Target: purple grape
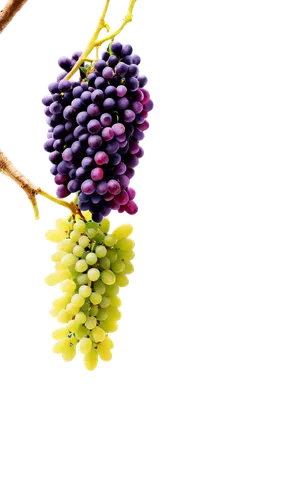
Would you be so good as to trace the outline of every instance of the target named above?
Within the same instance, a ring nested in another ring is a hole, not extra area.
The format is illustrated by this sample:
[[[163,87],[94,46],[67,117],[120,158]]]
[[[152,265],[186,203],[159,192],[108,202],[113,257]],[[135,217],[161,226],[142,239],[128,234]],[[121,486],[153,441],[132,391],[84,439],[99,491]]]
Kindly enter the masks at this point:
[[[97,134],[97,132],[99,132],[101,128],[101,125],[99,121],[95,119],[92,119],[88,124],[87,128],[90,133],[93,134]]]
[[[58,172],[57,165],[52,165],[50,169],[51,174],[55,176]]]
[[[112,122],[112,117],[111,115],[107,113],[103,113],[100,118],[100,123],[104,126],[109,126]]]
[[[102,222],[103,218],[103,216],[101,212],[95,212],[97,213],[93,213],[92,216],[93,220],[98,223]]]
[[[124,143],[126,140],[126,134],[124,134],[116,136],[116,139],[119,144]]]
[[[92,180],[88,179],[83,182],[81,186],[81,190],[84,194],[88,194],[89,195],[94,193],[96,189],[96,185]]]
[[[134,199],[136,195],[136,191],[133,188],[129,187],[128,187],[126,191],[128,195],[130,200],[133,200]]]
[[[130,182],[130,180],[128,176],[123,174],[124,175],[121,175],[118,179],[120,183],[122,189],[126,189],[128,186]]]
[[[54,102],[50,105],[49,109],[52,114],[61,114],[63,110],[63,108],[61,104],[57,102]]]
[[[88,141],[89,137],[89,134],[87,133],[80,135],[79,140],[80,143],[84,144]]]
[[[119,62],[115,68],[116,74],[117,74],[122,77],[126,75],[129,69],[129,66],[126,64],[122,62]]]
[[[56,82],[52,82],[54,83],[50,83],[48,87],[48,88],[51,93],[52,94],[57,93],[59,89],[58,88],[58,83]]]
[[[58,166],[57,168],[58,172],[59,173],[64,174],[68,174],[70,169],[70,167],[67,162],[61,161]]]
[[[145,133],[135,127],[134,134],[134,139],[135,137],[136,141],[140,141],[144,139],[145,135],[143,134]]]
[[[77,86],[74,88],[72,93],[74,98],[79,98],[83,92],[83,90],[81,86]]]
[[[91,135],[90,137],[89,135],[88,142],[89,146],[95,150],[99,148],[102,144],[102,138],[98,135]]]
[[[83,168],[89,168],[93,166],[94,166],[94,161],[93,159],[89,157],[84,157],[81,163],[81,164]]]
[[[62,154],[62,157],[64,161],[71,161],[73,157],[73,153],[71,148],[67,148]]]
[[[87,112],[83,111],[79,113],[78,114],[76,118],[77,123],[82,126],[87,124],[90,118]]]
[[[68,106],[64,109],[63,114],[63,115],[66,120],[69,120],[73,118],[75,114],[75,112],[72,106]]]
[[[130,103],[129,104],[129,100],[125,97],[121,97],[123,98],[119,98],[117,102],[117,106],[119,110],[124,110],[128,108]]]
[[[87,113],[91,116],[97,116],[101,113],[100,108],[97,104],[89,104],[87,108]]]
[[[87,78],[88,80],[89,85],[90,85],[94,86],[94,82],[97,75],[93,72],[91,73],[89,73]]]
[[[82,146],[80,142],[79,141],[75,141],[71,146],[72,152],[75,154],[77,154],[81,152],[82,150]]]
[[[101,58],[102,59],[105,61],[107,61],[110,55],[109,52],[106,51],[102,53]]]
[[[148,80],[146,76],[144,75],[139,75],[138,77],[139,87],[142,88],[147,84]]]
[[[124,44],[122,47],[121,56],[123,57],[128,56],[132,54],[133,50],[132,46],[129,44]]]
[[[101,103],[104,99],[104,92],[100,89],[99,88],[95,90],[94,91],[91,95],[91,98],[93,102],[97,104]]]
[[[108,164],[109,160],[109,158],[107,154],[104,152],[100,151],[96,153],[94,158],[97,165],[99,165]]]
[[[140,64],[141,60],[142,59],[138,56],[140,55],[134,54],[131,57],[132,63],[138,66]]]
[[[117,123],[112,126],[112,130],[113,130],[115,135],[118,136],[119,136],[125,133],[125,127],[124,125],[120,123]]]
[[[140,146],[139,145],[139,150],[136,154],[136,156],[138,159],[144,156],[144,151],[142,147]]]
[[[121,155],[117,153],[116,153],[110,156],[110,163],[114,166],[118,165],[121,161]]]
[[[78,191],[80,187],[80,184],[78,180],[74,179],[72,180],[70,180],[67,186],[69,191],[72,193],[74,193]]]
[[[94,205],[98,204],[101,200],[101,196],[95,192],[95,193],[92,194],[90,198],[91,198],[91,200]]]
[[[105,88],[107,84],[105,79],[102,77],[97,77],[95,80],[94,84],[96,89],[103,89]]]
[[[80,180],[82,180],[85,175],[86,175],[86,171],[83,167],[79,167],[76,171],[76,178]]]
[[[94,66],[97,71],[101,73],[106,66],[106,61],[102,59],[100,59],[95,62]]]
[[[68,80],[64,80],[66,79],[62,80],[58,83],[58,87],[60,92],[65,92],[70,90],[71,88],[71,82]]]
[[[89,91],[84,91],[81,95],[81,99],[84,104],[89,104],[91,101],[91,92]]]
[[[50,106],[52,104],[53,100],[51,95],[46,95],[48,96],[43,97],[42,102],[45,106]]]
[[[74,130],[74,128],[75,126],[73,121],[67,121],[65,125],[65,130],[69,133],[73,132]]]
[[[54,180],[57,185],[61,185],[62,184],[66,185],[67,184],[69,180],[69,176],[63,174],[57,173],[55,176]]]
[[[121,175],[125,173],[127,168],[125,164],[123,162],[119,163],[116,167],[115,172],[117,175]]]
[[[63,56],[58,59],[58,65],[63,69],[67,71],[70,71],[72,65],[71,63],[71,59],[70,59],[67,57]]]
[[[84,105],[80,98],[75,98],[71,103],[72,108],[76,111],[79,111],[83,109],[84,107]]]
[[[103,177],[104,173],[102,168],[98,167],[95,167],[91,172],[91,179],[94,181],[100,181]]]
[[[142,102],[134,101],[131,104],[131,109],[135,112],[133,113],[137,114],[141,113],[143,109],[143,105],[140,103]]]
[[[148,102],[144,104],[144,110],[148,112],[152,110],[154,106],[152,99],[151,101],[150,99]]]
[[[116,195],[114,199],[116,203],[118,203],[120,205],[124,205],[128,203],[129,199],[128,193],[124,190],[123,190],[118,194]]]
[[[60,124],[54,128],[54,130],[53,134],[55,139],[57,139],[61,138],[65,136],[66,132],[64,125]]]
[[[70,193],[65,185],[61,185],[57,187],[56,194],[58,198],[63,198],[67,197]]]
[[[62,139],[56,139],[54,142],[53,146],[55,150],[59,152],[63,152],[64,148],[64,140]]]
[[[131,77],[137,77],[139,73],[139,69],[137,65],[135,64],[131,64],[128,69],[128,75],[126,76]]]
[[[119,60],[115,55],[113,55],[109,57],[108,61],[107,61],[109,66],[113,68],[118,64]]]
[[[107,79],[107,80],[112,78],[114,74],[114,72],[112,68],[110,67],[105,67],[102,72],[102,76],[106,79]]]
[[[125,96],[127,92],[127,88],[123,85],[119,85],[117,88],[117,96],[120,98]]]
[[[54,150],[53,146],[54,142],[55,142],[53,138],[50,139],[49,139],[44,143],[44,147],[45,151],[50,152],[50,153]]]
[[[111,98],[108,98],[103,101],[103,109],[106,111],[113,111],[116,105],[116,104],[115,100]]]
[[[116,41],[111,44],[111,52],[116,55],[119,56],[121,55],[122,48],[122,44],[120,42]]]
[[[76,127],[74,131],[74,134],[73,134],[76,139],[78,139],[81,135],[86,133],[87,132],[87,128],[81,125],[80,125]]]
[[[105,149],[106,153],[112,155],[118,152],[119,146],[116,140],[114,139],[113,139],[106,144]]]
[[[65,136],[64,140],[66,144],[67,146],[68,144],[68,146],[72,144],[74,140],[74,138],[73,134],[67,134],[69,135]]]
[[[127,86],[130,91],[133,92],[139,88],[139,83],[137,79],[138,78],[132,77],[127,79]]]
[[[133,121],[134,121],[135,117],[135,113],[131,110],[130,109],[126,109],[124,112],[124,121],[128,123],[129,123]]]
[[[108,85],[104,91],[104,96],[107,97],[115,97],[117,96],[117,92],[116,87],[115,87],[111,85],[109,85],[109,87]]]
[[[107,184],[108,190],[111,194],[116,195],[120,193],[121,191],[121,187],[118,181],[117,181],[113,179],[111,180],[109,180]],[[128,180],[129,182],[129,179]]]
[[[111,141],[113,138],[115,134],[113,129],[109,127],[107,127],[103,129],[101,135],[103,139],[103,140],[107,141]]]
[[[101,195],[103,195],[107,192],[108,188],[108,186],[106,182],[105,181],[101,181],[97,184],[96,189],[97,193]]]
[[[132,62],[131,56],[128,55],[123,57],[123,62],[129,65],[133,63]]]

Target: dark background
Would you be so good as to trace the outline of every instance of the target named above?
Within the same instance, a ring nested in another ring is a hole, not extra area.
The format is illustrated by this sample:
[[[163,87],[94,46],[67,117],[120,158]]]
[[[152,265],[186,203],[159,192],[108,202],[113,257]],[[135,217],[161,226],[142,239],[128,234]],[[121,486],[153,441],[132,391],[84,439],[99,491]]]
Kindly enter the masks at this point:
[[[0,79],[1,101],[0,142],[9,145],[9,151],[16,151],[18,159],[24,159],[26,167],[32,167],[34,176],[40,174],[40,167],[46,166],[39,158],[39,106],[32,104],[32,97],[40,94],[40,80],[46,80],[48,71],[53,71],[54,65],[48,65],[48,56],[55,55],[57,47],[78,47],[79,41],[87,38],[87,15],[96,15],[95,2],[82,2],[79,10],[69,7],[67,0],[57,3],[56,13],[35,1],[31,9],[25,9],[25,20],[23,25],[17,25],[16,32],[9,32],[9,40],[0,42],[1,71],[7,76]],[[55,361],[47,361],[47,340],[48,322],[40,321],[40,303],[48,303],[48,290],[40,287],[40,271],[48,271],[48,250],[40,248],[40,226],[32,224],[30,217],[24,216],[23,202],[16,200],[15,193],[9,193],[7,185],[0,185],[2,212],[1,264],[2,270],[2,290],[1,309],[5,310],[7,334],[14,335],[16,340],[13,348],[12,369],[34,372],[47,371],[57,377],[79,377],[78,370],[56,370]],[[113,377],[123,373],[144,373],[149,360],[147,338],[151,336],[148,303],[145,297],[145,283],[149,274],[145,272],[136,274],[136,289],[129,289],[128,320],[129,334],[121,339],[120,369],[110,369],[105,371],[105,376]],[[159,64],[154,47],[159,45],[159,6],[157,13],[152,0],[145,0],[145,8],[137,9],[136,26],[136,33],[130,33],[129,38],[136,41],[137,47],[144,47],[145,71],[153,73],[153,96],[160,95],[160,83]],[[137,238],[141,240],[146,239],[148,225],[152,219],[152,212],[148,205],[152,190],[151,182],[154,169],[158,168],[160,113],[153,113],[153,159],[146,162],[144,179],[138,178],[139,183],[145,182],[145,217],[137,217]],[[145,246],[145,268],[148,261],[148,242]],[[1,329],[6,330],[3,324]]]

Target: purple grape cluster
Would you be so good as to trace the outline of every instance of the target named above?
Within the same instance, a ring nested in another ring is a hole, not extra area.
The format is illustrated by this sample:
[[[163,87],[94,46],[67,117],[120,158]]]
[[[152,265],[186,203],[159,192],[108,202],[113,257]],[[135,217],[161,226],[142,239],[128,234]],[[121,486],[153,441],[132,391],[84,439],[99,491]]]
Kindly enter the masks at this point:
[[[64,57],[59,58],[59,66],[65,71],[58,76],[57,82],[49,84],[49,94],[42,99],[49,128],[44,148],[48,152],[52,166],[50,170],[58,187],[56,193],[59,198],[64,198],[71,193],[77,193],[81,210],[88,210],[92,213],[94,221],[99,222],[113,210],[135,214],[138,209],[134,200],[135,190],[129,186],[130,180],[134,175],[134,169],[145,152],[139,144],[144,137],[144,132],[149,126],[147,119],[148,113],[154,107],[149,92],[144,88],[147,82],[147,77],[139,74],[140,57],[133,53],[132,45],[113,42],[108,51],[103,52],[101,58],[94,63],[81,65],[79,81],[71,81],[64,79],[82,53],[74,53],[71,59]]]

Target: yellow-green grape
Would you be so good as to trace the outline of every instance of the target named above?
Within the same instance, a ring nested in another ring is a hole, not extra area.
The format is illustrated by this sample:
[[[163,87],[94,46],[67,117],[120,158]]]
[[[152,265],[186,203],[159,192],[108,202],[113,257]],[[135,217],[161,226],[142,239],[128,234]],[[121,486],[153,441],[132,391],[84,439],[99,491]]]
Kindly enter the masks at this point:
[[[66,293],[60,297],[56,299],[54,299],[52,303],[53,307],[59,311],[62,309],[64,309],[70,301],[70,294]]]
[[[85,248],[89,245],[90,241],[88,237],[84,235],[85,236],[81,236],[78,242],[79,242],[79,245],[83,247],[84,248]]]
[[[133,228],[131,224],[124,224],[119,226],[113,231],[112,235],[117,239],[115,240],[120,240],[128,237],[132,234]]]
[[[92,291],[90,287],[86,285],[82,285],[81,287],[80,285],[79,291],[79,295],[80,295],[85,298],[89,297],[91,295]]]
[[[102,243],[104,239],[104,236],[103,231],[102,233],[99,229],[96,234],[94,239],[95,239],[96,242],[100,244],[101,243]]]
[[[87,254],[85,259],[88,265],[89,265],[93,266],[97,261],[97,257],[95,253],[91,252]]]
[[[53,243],[57,243],[61,242],[65,237],[66,239],[66,235],[64,231],[62,231],[55,229],[51,229],[53,230],[47,230],[45,234],[46,239],[51,242]]]
[[[68,337],[69,332],[68,328],[62,327],[63,328],[59,328],[53,331],[51,335],[52,335],[52,338],[56,340],[63,339]]]
[[[135,258],[135,252],[133,250],[125,251],[127,252],[119,250],[118,253],[118,259],[123,259],[129,261],[133,260],[134,256]]]
[[[72,251],[75,256],[80,258],[81,257],[83,256],[84,252],[84,248],[82,246],[78,245],[76,245],[73,249]]]
[[[106,292],[105,292],[107,296],[112,297],[116,295],[118,295],[120,289],[117,283],[112,284],[114,285],[108,286],[106,288]]]
[[[120,261],[118,260],[114,262],[111,267],[112,271],[114,271],[116,273],[122,273],[125,269],[125,265],[124,261]]]
[[[105,332],[109,333],[113,333],[118,330],[118,323],[114,320],[110,320],[109,318],[106,320],[101,322],[102,329],[103,327],[105,331]]]
[[[80,325],[84,324],[86,321],[86,316],[83,312],[79,312],[79,313],[75,315],[75,321]]]
[[[86,225],[84,221],[82,220],[78,220],[74,225],[74,230],[79,231],[77,232],[83,233],[85,230]]]
[[[101,342],[105,339],[105,332],[101,327],[97,326],[92,330],[92,335],[96,343]]]
[[[58,250],[52,254],[51,259],[54,262],[59,262],[65,254],[66,253],[60,250]]]
[[[74,266],[78,260],[78,258],[74,255],[70,253],[68,254],[67,254],[61,259],[61,263],[64,267],[68,268],[66,267]]]
[[[88,266],[85,260],[83,259],[79,260],[78,260],[75,265],[75,270],[80,273],[81,273],[87,270]]]
[[[79,340],[82,338],[83,338],[90,334],[90,331],[85,327],[81,325],[77,330],[75,333],[76,338]]]
[[[100,268],[105,269],[109,269],[110,267],[110,261],[107,256],[103,258],[102,257],[99,261],[99,264]]]
[[[114,273],[110,270],[103,270],[101,274],[101,279],[105,285],[111,285],[115,283],[116,278]]]
[[[109,306],[111,302],[111,299],[109,297],[103,296],[102,300],[100,304],[101,309],[102,308],[105,308]]]
[[[79,341],[78,346],[79,352],[84,355],[88,354],[92,347],[92,340],[91,342],[90,338],[83,338]]]
[[[66,310],[71,316],[72,317],[76,315],[79,311],[79,307],[76,306],[72,303],[71,303],[66,306]]]
[[[121,287],[125,287],[129,284],[129,280],[127,276],[123,273],[120,273],[116,275],[116,283]]]
[[[88,283],[88,275],[86,273],[82,273],[84,274],[80,274],[77,278],[77,281],[79,285],[84,285]]]
[[[116,243],[117,239],[114,235],[106,235],[103,241],[105,246],[111,247]]]
[[[108,349],[113,349],[114,347],[114,343],[110,337],[106,335],[104,341],[101,343],[102,347],[106,347]]]
[[[90,309],[90,315],[92,316],[96,316],[98,312],[99,309],[97,305],[93,305]]]
[[[128,251],[133,249],[135,245],[135,243],[132,239],[128,238],[124,238],[126,239],[119,240],[116,245],[117,248],[123,251]]]
[[[98,292],[99,294],[104,295],[105,291],[106,291],[106,287],[102,282],[100,279],[99,281],[98,281],[94,283],[93,284],[93,288],[94,292]]]
[[[122,302],[120,298],[118,296],[114,296],[110,298],[110,305],[114,307],[118,308],[122,306]]]
[[[89,329],[90,330],[91,330],[96,327],[97,323],[97,321],[95,317],[90,316],[85,323],[85,327]]]
[[[76,342],[69,338],[67,339],[63,339],[59,340],[52,345],[51,350],[52,354],[57,357],[58,357],[64,361],[70,361],[74,360],[77,356],[77,352],[76,348],[75,343]]]
[[[100,343],[98,345],[98,353],[101,359],[101,360],[106,361],[110,361],[112,358],[112,353],[110,349],[108,349],[108,347]]]
[[[49,274],[45,279],[45,283],[49,286],[53,286],[58,284],[67,279],[70,277],[70,273],[69,270],[59,270]]]
[[[58,249],[68,253],[72,252],[73,249],[76,243],[69,239],[63,239],[58,245]]]
[[[69,279],[64,281],[60,284],[60,290],[63,292],[67,293],[72,294],[75,289],[76,289],[76,284],[72,281],[74,280]]]
[[[68,232],[70,228],[70,224],[68,220],[66,219],[60,218],[55,221],[55,225],[58,230],[66,232],[67,230]]]
[[[97,233],[96,229],[92,228],[88,228],[86,231],[87,235],[91,240],[94,239],[95,235],[96,237],[96,231]]]
[[[77,307],[82,307],[82,305],[83,305],[85,301],[83,297],[81,295],[77,294],[76,294],[72,296],[71,302],[72,304]]]
[[[70,332],[75,333],[77,330],[79,326],[79,324],[74,320],[70,320],[67,324],[67,328],[68,328]]]
[[[121,319],[122,315],[121,311],[120,311],[116,308],[111,306],[107,308],[108,318],[111,321],[119,321]]]
[[[105,246],[101,245],[99,245],[98,247],[97,245],[95,252],[96,250],[96,253],[97,257],[101,259],[105,257],[107,253],[107,250]]]
[[[57,318],[59,323],[63,323],[64,324],[69,322],[71,318],[71,316],[69,312],[65,310],[61,310],[58,315]]]
[[[129,274],[128,275],[133,273],[134,271],[134,265],[129,261],[124,261],[125,263],[125,271],[124,269],[125,274]]]
[[[100,224],[101,231],[104,233],[108,233],[108,232],[110,228],[110,222],[108,218],[104,218]]]
[[[88,279],[93,282],[98,280],[100,276],[100,271],[96,268],[90,268],[87,274]]]
[[[96,349],[92,348],[89,352],[89,353],[85,355],[83,359],[84,365],[87,370],[92,371],[97,367],[98,361],[98,354]]]
[[[49,312],[49,313],[51,316],[56,318],[59,312],[58,309],[57,309],[54,307],[52,307]]]
[[[71,231],[71,232],[69,236],[72,241],[76,242],[80,239],[81,235],[81,233],[75,230]]]
[[[110,247],[107,251],[107,256],[112,264],[113,263],[117,260],[117,253],[115,249],[110,249]]]
[[[87,299],[81,308],[82,312],[83,312],[87,315],[88,312],[90,308],[90,301],[88,297]]]
[[[60,271],[66,269],[66,267],[62,264],[61,260],[60,262],[56,262],[54,266],[54,267],[56,271]]]
[[[102,299],[102,295],[101,295],[97,292],[93,292],[90,296],[90,301],[93,305],[97,305],[100,304],[100,303]]]
[[[107,319],[108,318],[108,314],[106,310],[107,309],[99,309],[97,316],[97,318],[99,321],[103,321]]]

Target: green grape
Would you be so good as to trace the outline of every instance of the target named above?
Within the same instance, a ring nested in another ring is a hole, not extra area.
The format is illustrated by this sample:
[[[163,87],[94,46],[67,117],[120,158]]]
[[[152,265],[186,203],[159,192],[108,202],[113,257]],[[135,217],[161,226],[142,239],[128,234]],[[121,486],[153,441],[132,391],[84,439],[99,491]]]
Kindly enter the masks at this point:
[[[107,296],[112,297],[116,295],[118,295],[120,289],[117,283],[114,283],[114,284],[107,287],[106,288],[106,294]]]
[[[66,239],[62,241],[58,244],[58,249],[68,253],[72,252],[73,249],[76,243],[69,239]]]
[[[104,284],[111,285],[115,283],[116,278],[114,273],[110,270],[103,270],[101,274],[101,280],[102,280]]]
[[[82,338],[86,337],[90,333],[88,329],[85,327],[81,325],[80,327],[79,325],[79,327],[75,333],[76,338],[79,340]]]
[[[93,305],[97,305],[100,304],[101,300],[102,300],[102,296],[97,292],[93,292],[90,296],[90,301]]]
[[[78,260],[75,265],[75,270],[80,273],[81,273],[87,270],[88,268],[88,266],[85,260],[83,259],[79,260]]]
[[[85,272],[84,274],[80,274],[77,278],[77,283],[80,285],[84,285],[88,283],[88,276]]]
[[[105,293],[106,289],[105,285],[103,284],[101,280],[98,281],[93,284],[93,288],[94,292],[97,292],[102,295]]]
[[[67,254],[61,259],[61,263],[64,267],[68,268],[66,267],[74,266],[78,260],[78,258],[74,255],[70,253],[68,254]]]
[[[88,237],[84,235],[85,236],[81,236],[79,240],[79,245],[83,247],[84,248],[85,248],[89,245],[90,241]]]
[[[100,228],[103,233],[108,233],[108,232],[110,228],[110,222],[108,218],[104,218],[100,224]]]
[[[105,332],[109,333],[113,333],[118,330],[118,324],[116,321],[108,319],[104,321],[101,321],[101,325],[103,329],[104,327]]]
[[[97,261],[97,257],[95,253],[91,252],[90,252],[86,255],[85,259],[88,265],[89,265],[93,266]]]
[[[92,341],[88,338],[81,338],[81,339],[78,344],[78,348],[80,353],[84,355],[88,354],[92,347]]]
[[[71,316],[69,312],[65,310],[61,310],[58,315],[57,318],[59,323],[63,323],[63,324],[67,323],[71,320]]]
[[[110,259],[109,261],[108,257],[104,257],[99,260],[99,264],[100,268],[105,269],[109,269],[110,267]]]
[[[60,340],[56,343],[54,345],[52,349],[54,353],[58,354],[62,354],[68,348],[70,344],[70,339],[63,339],[61,340]]]
[[[106,361],[106,362],[111,360],[112,358],[112,354],[111,350],[107,348],[107,346],[100,344],[98,346],[98,355],[100,356],[101,360]]]
[[[111,321],[119,321],[121,319],[122,315],[121,311],[120,311],[114,307],[111,306],[107,308],[108,318]]]
[[[99,309],[97,305],[93,305],[90,309],[90,315],[93,316],[97,316],[98,311]]]
[[[78,242],[81,236],[81,233],[75,230],[73,230],[70,234],[70,236],[69,236],[72,241],[77,242]]]
[[[106,235],[103,241],[105,246],[111,247],[116,243],[117,239],[118,238],[114,238],[116,237],[112,235]]]
[[[84,252],[84,248],[82,246],[78,245],[76,245],[73,249],[73,253],[76,257],[80,257],[79,258],[83,256]]]
[[[68,220],[60,218],[61,219],[57,219],[55,222],[56,229],[62,231],[66,232],[69,231],[70,227],[70,224]]]
[[[89,316],[91,317],[88,317],[86,322],[85,323],[85,327],[89,329],[90,330],[91,330],[96,327],[97,323],[97,319],[95,317]]]
[[[57,317],[59,312],[58,309],[57,309],[54,307],[52,307],[49,312],[49,313],[51,316],[56,318]]]
[[[118,308],[122,306],[122,302],[120,298],[118,296],[114,296],[110,298],[110,305],[114,307]]]
[[[82,307],[82,305],[83,305],[85,301],[83,297],[81,295],[77,294],[73,295],[73,296],[71,300],[72,304],[73,304],[77,307]]]
[[[133,273],[134,271],[134,265],[129,261],[124,261],[125,263],[125,274],[129,274],[128,275]]]
[[[80,220],[78,220],[74,225],[74,230],[76,230],[81,233],[83,233],[85,231],[85,227],[86,225],[84,221]]]
[[[65,293],[60,297],[56,299],[54,299],[52,303],[53,307],[59,311],[62,309],[64,309],[70,301],[71,296],[69,293]]]
[[[135,245],[135,243],[132,239],[128,238],[124,238],[126,239],[119,240],[116,245],[117,248],[123,251],[128,251],[133,249]]]
[[[89,352],[89,353],[84,356],[83,360],[85,368],[89,371],[93,371],[97,366],[98,362],[98,356],[97,349],[96,351],[93,347]]]
[[[106,335],[105,338],[101,344],[102,347],[109,349],[109,350],[114,348],[114,343],[110,337]]]
[[[133,259],[135,256],[135,254],[133,250],[125,251],[127,252],[119,250],[118,253],[118,259],[122,260],[121,259],[129,261],[133,260]]]
[[[72,361],[76,355],[76,347],[72,344],[70,344],[69,348],[66,349],[62,354],[62,359],[67,362]]]
[[[97,318],[99,321],[103,321],[107,319],[108,318],[108,314],[106,310],[104,309],[99,309],[97,316]]]
[[[85,302],[81,308],[82,312],[84,312],[86,315],[89,310],[90,306],[90,302],[89,297]]]
[[[100,245],[96,247],[96,253],[97,257],[101,259],[105,257],[107,253],[107,250],[105,246],[101,245]]]
[[[66,235],[64,231],[60,231],[56,229],[54,230],[47,230],[45,234],[46,239],[51,242],[54,243],[58,243],[65,239],[66,237]]]
[[[89,280],[93,282],[98,280],[100,276],[100,271],[96,268],[92,268],[91,270],[90,268],[87,274]]]
[[[111,302],[111,299],[108,297],[104,296],[102,299],[101,304],[100,302],[100,307],[103,308],[105,308],[109,306]]]
[[[45,278],[45,282],[48,286],[52,286],[56,285],[69,278],[70,277],[70,273],[69,270],[63,270],[61,271],[56,271],[52,273],[51,273]]]
[[[63,328],[58,328],[52,332],[52,338],[56,340],[63,339],[68,337],[69,332],[68,328],[62,327]]]
[[[85,323],[87,318],[86,319],[86,315],[82,312],[81,312],[77,314],[76,313],[75,320],[79,325],[81,325]]]
[[[80,295],[85,298],[89,297],[91,295],[92,291],[90,287],[86,285],[82,285],[81,287],[80,285],[79,291],[79,295]]]
[[[56,271],[60,271],[66,269],[66,267],[62,264],[61,260],[60,262],[56,262],[54,266],[54,267]]]
[[[112,264],[113,263],[117,260],[117,253],[115,249],[110,249],[110,247],[107,251],[107,256]]]
[[[112,235],[117,239],[115,240],[120,240],[128,237],[132,234],[133,228],[131,224],[125,224],[118,226],[112,233]]]
[[[98,343],[103,341],[105,337],[105,333],[103,329],[101,327],[97,326],[92,330],[92,335],[94,340]]]
[[[79,324],[74,320],[70,320],[67,324],[67,328],[68,328],[70,332],[75,333],[77,330],[79,326]]]
[[[125,269],[125,265],[124,261],[120,261],[118,260],[112,264],[111,269],[116,273],[120,273],[124,271]]]
[[[79,311],[79,307],[76,306],[72,303],[71,303],[67,305],[66,308],[67,313],[72,317],[76,315]]]
[[[104,234],[100,231],[98,230],[96,234],[95,238],[94,238],[97,243],[102,243],[104,239]]]
[[[123,273],[120,273],[116,275],[116,282],[120,287],[124,287],[128,285],[129,284],[129,280],[127,276]]]
[[[96,229],[92,228],[90,228],[86,230],[87,236],[88,236],[90,240],[93,240],[96,235],[97,232]]]
[[[65,254],[66,253],[60,250],[58,250],[52,254],[51,259],[54,262],[59,262]]]
[[[76,284],[72,281],[74,280],[69,279],[64,281],[60,284],[60,290],[67,293],[72,294],[75,289],[76,289]]]

